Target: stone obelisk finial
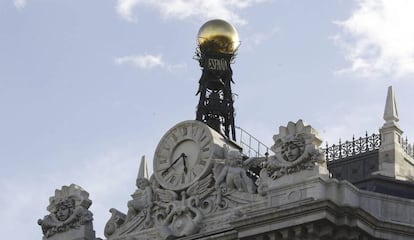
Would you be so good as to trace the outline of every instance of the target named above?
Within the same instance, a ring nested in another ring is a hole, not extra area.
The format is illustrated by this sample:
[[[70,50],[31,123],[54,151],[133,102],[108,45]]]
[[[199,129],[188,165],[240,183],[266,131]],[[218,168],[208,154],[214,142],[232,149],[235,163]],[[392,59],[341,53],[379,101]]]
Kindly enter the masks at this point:
[[[377,174],[403,180],[410,180],[414,179],[414,169],[410,163],[414,159],[405,152],[403,146],[402,134],[403,132],[398,123],[399,119],[397,108],[395,95],[391,85],[388,89],[383,119],[386,121],[380,129],[381,139],[381,145],[379,149],[379,165]]]
[[[383,119],[385,120],[384,127],[387,126],[398,126],[399,116],[398,118],[398,113],[395,96],[392,86],[389,86],[387,94],[386,102],[384,112]]]
[[[145,155],[143,155],[141,159],[140,166],[138,174],[137,179],[149,179],[148,169],[148,165],[147,160]]]

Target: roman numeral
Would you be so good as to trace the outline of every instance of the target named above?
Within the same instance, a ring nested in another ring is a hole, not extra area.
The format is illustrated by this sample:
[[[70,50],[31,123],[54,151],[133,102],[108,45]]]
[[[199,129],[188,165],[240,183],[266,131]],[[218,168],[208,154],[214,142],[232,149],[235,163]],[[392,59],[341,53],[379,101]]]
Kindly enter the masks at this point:
[[[184,184],[185,182],[185,177],[184,173],[181,177],[181,184]]]
[[[206,146],[210,144],[210,138],[207,137],[207,135],[203,135],[199,140],[199,141],[201,148],[205,148]]]
[[[165,142],[165,149],[168,149],[168,152],[175,144],[175,142],[173,138],[172,140],[173,136],[172,138],[170,134],[170,137],[167,138]]]
[[[165,172],[163,170],[165,169],[161,169],[159,170],[163,172],[161,172],[162,177],[166,178],[167,180],[171,178],[172,176],[172,172],[169,170]]]
[[[167,148],[162,148],[157,155],[159,159],[166,159],[164,160],[168,159],[169,153],[169,149]]]
[[[199,163],[195,166],[194,166],[193,170],[196,176],[197,175],[198,175],[203,171],[204,167]],[[204,163],[206,163],[205,160]]]
[[[192,127],[192,137],[195,138],[197,136],[199,129],[194,127],[193,129]]]
[[[177,131],[176,131],[172,133],[171,136],[172,140],[174,143],[178,141],[177,133],[178,135]]]
[[[205,166],[207,162],[204,160],[200,159],[199,162],[199,164]]]
[[[160,166],[161,165],[165,164],[169,161],[165,158],[161,158],[161,156],[158,160]]]
[[[192,179],[197,177],[197,172],[196,174],[195,169],[191,169],[189,177],[190,177],[190,182]]]
[[[191,125],[190,124],[187,128],[187,136],[192,136],[193,132],[193,126]]]
[[[209,159],[210,157],[210,152],[208,151],[202,151],[200,157],[200,158],[205,159]]]
[[[180,134],[183,136],[187,136],[188,132],[188,131],[187,127],[182,127],[184,128],[180,128]]]
[[[173,175],[167,178],[168,183],[169,181],[172,185],[176,180],[177,179],[176,175]]]
[[[193,135],[193,139],[199,142],[203,135],[204,134],[202,129],[196,128],[196,130]]]

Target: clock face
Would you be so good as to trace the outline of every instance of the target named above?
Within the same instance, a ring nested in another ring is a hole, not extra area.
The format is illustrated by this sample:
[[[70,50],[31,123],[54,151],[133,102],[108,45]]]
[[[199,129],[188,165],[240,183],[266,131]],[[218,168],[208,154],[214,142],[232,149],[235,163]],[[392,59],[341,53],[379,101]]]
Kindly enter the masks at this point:
[[[156,149],[154,157],[154,175],[162,186],[167,189],[176,190],[180,190],[189,186],[208,173],[211,168],[211,161],[214,151],[214,143],[217,133],[202,122],[192,120],[179,123],[167,132],[162,138]]]

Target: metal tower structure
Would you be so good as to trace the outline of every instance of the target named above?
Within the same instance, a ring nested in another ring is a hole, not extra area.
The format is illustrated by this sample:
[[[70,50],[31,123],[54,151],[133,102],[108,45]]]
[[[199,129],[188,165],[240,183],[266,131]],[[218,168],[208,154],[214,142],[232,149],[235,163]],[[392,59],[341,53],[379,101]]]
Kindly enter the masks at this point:
[[[200,29],[198,35],[198,46],[196,56],[202,69],[202,74],[199,83],[199,88],[196,95],[200,95],[196,116],[196,120],[203,122],[218,132],[235,141],[236,139],[233,99],[233,95],[231,87],[231,82],[233,84],[231,64],[234,59],[236,51],[240,43],[237,32],[232,25],[222,20],[211,20],[204,24]]]

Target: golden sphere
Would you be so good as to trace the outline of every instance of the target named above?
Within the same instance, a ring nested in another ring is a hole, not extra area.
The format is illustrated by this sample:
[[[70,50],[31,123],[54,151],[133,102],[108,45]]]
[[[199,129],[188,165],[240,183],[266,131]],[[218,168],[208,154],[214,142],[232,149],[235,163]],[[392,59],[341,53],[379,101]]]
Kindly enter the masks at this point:
[[[198,33],[198,45],[201,52],[211,52],[230,54],[234,54],[240,44],[239,37],[237,32],[233,25],[223,20],[219,19],[215,19],[207,22],[202,25]]]

